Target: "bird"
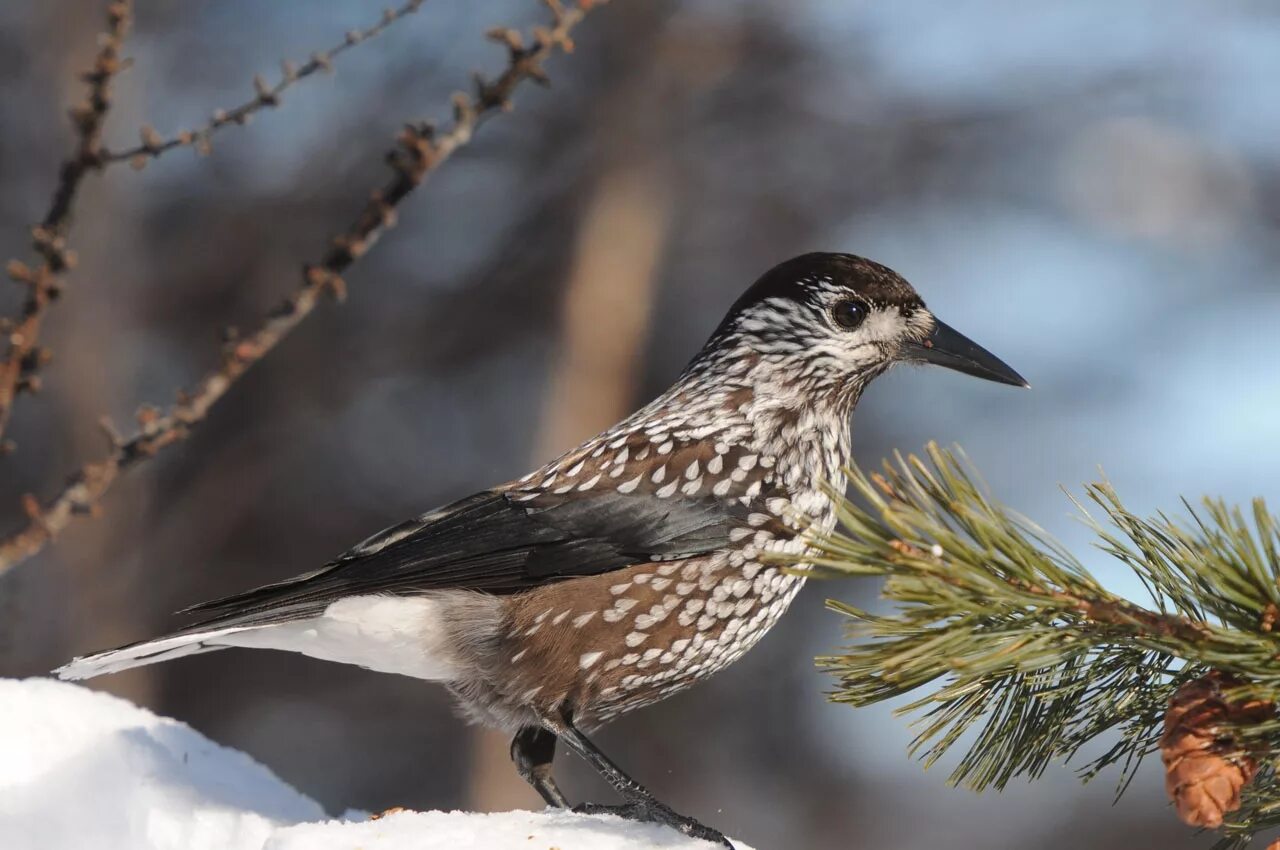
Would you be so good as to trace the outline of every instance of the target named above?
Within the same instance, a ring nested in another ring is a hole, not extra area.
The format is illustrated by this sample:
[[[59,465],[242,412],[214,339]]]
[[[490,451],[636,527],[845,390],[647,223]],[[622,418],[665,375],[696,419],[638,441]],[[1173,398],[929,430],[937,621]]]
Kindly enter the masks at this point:
[[[851,448],[851,414],[869,383],[897,363],[932,364],[1020,388],[1030,385],[1008,365],[934,316],[910,284],[888,267],[852,254],[820,252],[795,257],[771,268],[744,291],[671,387],[622,421],[528,474],[383,530],[313,572],[185,609],[199,620],[162,637],[75,659],[54,672],[63,679],[81,679],[229,647],[274,649],[444,683],[467,719],[511,734],[511,756],[518,772],[551,807],[571,807],[551,773],[557,742],[589,763],[620,794],[622,805],[583,804],[573,809],[668,825],[687,835],[734,847],[722,833],[674,810],[621,770],[587,735],[611,720],[680,692],[740,659],[778,621],[805,582],[804,561],[816,535],[833,531]]]

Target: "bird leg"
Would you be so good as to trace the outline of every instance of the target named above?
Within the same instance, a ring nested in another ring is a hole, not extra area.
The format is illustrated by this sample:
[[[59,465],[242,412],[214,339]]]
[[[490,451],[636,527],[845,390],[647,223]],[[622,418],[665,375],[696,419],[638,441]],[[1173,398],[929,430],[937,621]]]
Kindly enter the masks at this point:
[[[557,808],[569,808],[568,801],[558,787],[551,773],[551,769],[557,737],[554,733],[545,728],[537,726],[525,726],[518,731],[511,742],[511,757],[521,777],[532,786],[549,806]]]
[[[645,788],[625,773],[605,755],[602,751],[574,726],[569,716],[565,714],[560,716],[543,716],[539,718],[546,728],[569,748],[595,768],[626,801],[622,806],[612,806],[597,804],[584,804],[574,807],[573,811],[587,814],[608,813],[633,821],[660,823],[671,827],[688,836],[717,843],[734,850],[734,845],[720,832],[701,823],[693,818],[679,814],[656,798]]]

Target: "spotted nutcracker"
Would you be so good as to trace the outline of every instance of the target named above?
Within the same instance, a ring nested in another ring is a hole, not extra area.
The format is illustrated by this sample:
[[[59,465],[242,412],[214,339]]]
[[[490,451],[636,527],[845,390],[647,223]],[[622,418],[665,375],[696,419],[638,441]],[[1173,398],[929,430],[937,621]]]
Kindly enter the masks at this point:
[[[869,382],[897,362],[929,362],[1004,384],[1027,385],[1008,365],[935,318],[903,278],[882,265],[848,254],[810,253],[777,265],[746,290],[670,390],[623,421],[521,479],[495,487],[375,534],[318,571],[190,608],[205,618],[168,636],[77,659],[56,672],[73,680],[232,646],[277,649],[445,683],[471,720],[513,733],[512,756],[520,773],[552,807],[568,805],[550,773],[557,739],[595,767],[625,799],[625,805],[579,807],[669,824],[687,834],[729,844],[720,833],[670,809],[614,765],[582,732],[671,695],[728,666],[756,643],[780,617],[804,582],[765,553],[804,554],[807,529],[830,530],[835,522],[830,494],[845,485],[841,469],[849,457],[849,415]]]

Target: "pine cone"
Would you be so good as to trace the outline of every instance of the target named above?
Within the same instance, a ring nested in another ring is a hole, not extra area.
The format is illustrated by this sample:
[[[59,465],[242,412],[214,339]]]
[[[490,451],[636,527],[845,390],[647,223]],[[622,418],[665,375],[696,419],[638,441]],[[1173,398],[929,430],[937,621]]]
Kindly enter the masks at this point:
[[[1227,702],[1221,692],[1243,684],[1240,680],[1215,671],[1179,687],[1171,699],[1164,721],[1164,731],[1160,741],[1161,756],[1166,771],[1165,786],[1181,820],[1191,826],[1214,828],[1221,826],[1224,815],[1240,808],[1240,790],[1252,779],[1257,767],[1256,762],[1225,726],[1260,722],[1274,714],[1274,705],[1258,700]]]

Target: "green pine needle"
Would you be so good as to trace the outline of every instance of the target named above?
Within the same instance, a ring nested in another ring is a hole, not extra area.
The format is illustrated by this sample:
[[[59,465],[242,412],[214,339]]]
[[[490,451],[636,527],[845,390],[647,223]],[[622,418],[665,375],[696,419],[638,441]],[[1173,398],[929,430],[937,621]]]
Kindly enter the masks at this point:
[[[828,606],[849,618],[849,646],[818,661],[839,679],[832,700],[860,707],[909,693],[916,699],[898,711],[915,717],[912,751],[929,766],[960,744],[965,748],[949,780],[974,789],[1003,788],[1015,778],[1037,778],[1053,761],[1067,761],[1107,732],[1115,741],[1080,769],[1085,781],[1117,765],[1121,794],[1144,757],[1156,750],[1166,706],[1178,686],[1211,670],[1233,673],[1251,683],[1240,695],[1280,703],[1280,634],[1270,632],[1280,613],[1280,521],[1257,499],[1249,513],[1208,498],[1182,522],[1163,515],[1143,519],[1128,512],[1108,483],[1090,485],[1085,496],[1106,518],[1096,520],[1079,501],[1080,512],[1098,536],[1098,548],[1130,568],[1151,595],[1150,606],[1139,605],[1104,588],[1082,564],[1041,529],[993,500],[962,453],[929,444],[926,458],[898,455],[877,474],[848,471],[859,503],[836,494],[841,531],[816,537],[806,565],[817,577],[884,576],[883,596],[893,604],[892,614],[877,615],[834,600]],[[1223,828],[1222,848],[1242,847],[1260,830],[1280,825],[1280,719],[1236,730],[1261,756],[1259,773],[1247,788],[1243,806]]]

